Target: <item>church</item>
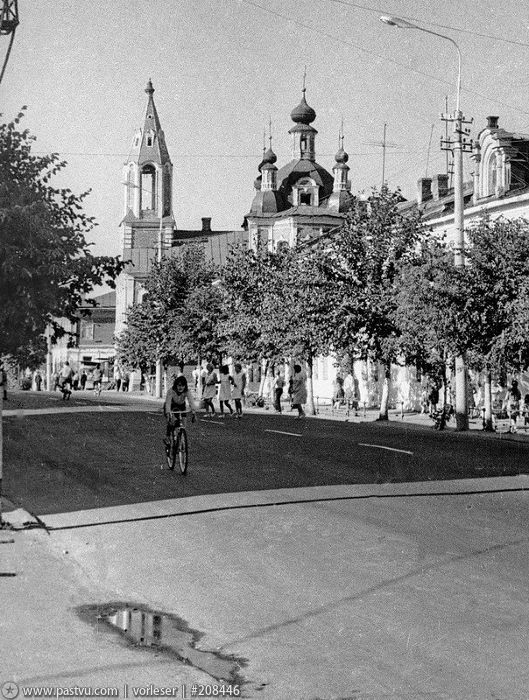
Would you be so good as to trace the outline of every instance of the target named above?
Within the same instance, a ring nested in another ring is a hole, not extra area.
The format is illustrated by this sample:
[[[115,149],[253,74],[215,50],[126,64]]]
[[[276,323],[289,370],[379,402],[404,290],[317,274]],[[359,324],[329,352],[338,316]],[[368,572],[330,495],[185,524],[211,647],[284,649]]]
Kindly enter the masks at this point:
[[[273,150],[270,137],[270,147],[264,152],[262,161],[258,167],[259,174],[254,183],[255,193],[249,212],[245,217],[244,226],[248,229],[250,245],[254,245],[258,239],[267,243],[271,250],[278,250],[283,245],[292,246],[331,231],[340,227],[352,200],[350,189],[348,155],[343,148],[343,134],[340,135],[340,147],[335,157],[332,175],[316,161],[316,136],[318,132],[312,125],[316,118],[316,112],[308,105],[303,86],[301,103],[291,111],[290,116],[294,124],[288,131],[292,138],[292,159],[280,168],[276,167],[277,157]]]
[[[173,167],[154,100],[154,87],[149,79],[146,89],[147,104],[143,123],[133,135],[128,157],[123,169],[123,218],[120,224],[122,255],[123,261],[131,263],[117,280],[115,333],[121,332],[126,324],[127,309],[133,304],[140,302],[144,293],[143,284],[156,260],[179,255],[186,244],[195,243],[203,244],[206,258],[222,266],[231,245],[247,239],[245,230],[233,231],[211,229],[211,217],[202,217],[202,228],[194,230],[181,230],[177,227],[173,210]]]

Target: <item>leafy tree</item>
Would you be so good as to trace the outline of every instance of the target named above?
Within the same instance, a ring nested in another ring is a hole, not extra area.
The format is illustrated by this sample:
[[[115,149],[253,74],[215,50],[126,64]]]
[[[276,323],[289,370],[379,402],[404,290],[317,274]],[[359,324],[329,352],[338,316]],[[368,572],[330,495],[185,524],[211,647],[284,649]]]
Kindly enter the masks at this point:
[[[51,324],[56,338],[65,332],[58,319],[75,320],[87,294],[97,286],[105,283],[112,287],[123,265],[117,258],[92,255],[86,237],[96,223],[82,211],[82,207],[88,192],[77,196],[68,188],[53,188],[49,181],[67,166],[56,154],[37,156],[32,153],[34,138],[27,130],[19,131],[19,125],[24,115],[24,108],[12,122],[0,124],[0,355],[10,355],[23,362],[33,365],[42,361],[45,350],[43,335],[47,325]]]
[[[524,219],[509,220],[502,217],[493,221],[485,217],[468,230],[467,264],[464,277],[465,315],[461,325],[471,364],[485,373],[485,393],[486,427],[492,430],[491,393],[491,380],[493,376],[501,377],[508,373],[516,373],[529,368],[529,342],[526,292],[529,286],[529,222]]]
[[[404,211],[398,206],[402,200],[401,193],[384,187],[379,191],[374,188],[366,201],[356,200],[342,228],[336,233],[321,241],[320,245],[325,247],[328,259],[327,274],[330,282],[334,287],[334,318],[331,326],[333,330],[332,342],[337,353],[381,363],[384,367],[385,380],[380,405],[379,419],[387,420],[391,373],[391,364],[398,361],[400,350],[399,330],[395,316],[397,304],[396,287],[399,266],[414,257],[425,234],[417,208]]]
[[[446,244],[445,239],[432,238],[422,244],[419,254],[400,267],[397,281],[395,319],[398,329],[400,350],[407,363],[420,368],[436,386],[443,387],[443,394],[446,401],[446,370],[453,357],[465,350],[466,344],[461,332],[465,302],[465,295],[462,286],[461,270],[454,267],[453,251]]]
[[[171,362],[182,364],[189,360],[196,361],[197,355],[206,355],[217,344],[215,331],[216,315],[219,311],[219,292],[211,286],[218,273],[214,265],[207,262],[202,245],[187,245],[180,254],[155,263],[144,285],[146,293],[142,302],[131,306],[127,318],[127,327],[117,339],[118,353],[124,362],[132,366],[146,367],[155,364],[159,358],[166,365]]]
[[[263,323],[263,332],[269,343],[280,355],[303,360],[307,368],[307,387],[309,411],[315,416],[313,388],[313,373],[314,359],[319,355],[328,354],[331,350],[333,316],[331,312],[335,290],[326,277],[327,254],[322,246],[304,246],[291,249],[281,255],[280,263],[277,267],[276,283],[268,288],[265,305],[267,310]]]

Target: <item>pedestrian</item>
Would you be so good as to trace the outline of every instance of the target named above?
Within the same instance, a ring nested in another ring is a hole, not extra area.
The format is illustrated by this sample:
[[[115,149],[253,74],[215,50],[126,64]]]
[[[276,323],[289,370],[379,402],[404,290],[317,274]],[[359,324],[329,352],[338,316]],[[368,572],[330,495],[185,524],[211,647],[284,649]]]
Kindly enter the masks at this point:
[[[1,365],[0,368],[0,384],[2,388],[3,392],[3,400],[8,400],[7,391],[7,384],[8,382],[7,373],[3,365]]]
[[[231,397],[234,401],[236,415],[239,419],[242,415],[242,400],[245,394],[246,382],[246,374],[243,372],[241,363],[234,363],[233,383],[231,393]]]
[[[436,410],[437,410],[437,406],[439,401],[439,391],[436,385],[433,385],[428,395],[429,409],[429,414],[431,417]]]
[[[526,393],[524,399],[523,408],[522,408],[524,420],[524,425],[528,425],[529,423],[529,393]]]
[[[63,395],[63,400],[67,400],[70,398],[72,391],[71,391],[73,372],[70,366],[68,361],[65,361],[63,367],[60,372],[59,383],[59,387]]]
[[[39,370],[37,370],[34,377],[35,381],[36,390],[41,392],[42,381],[42,377]]]
[[[73,374],[72,387],[73,385],[73,390],[76,391],[79,389],[79,379],[80,379],[78,370]]]
[[[280,370],[277,370],[276,376],[274,380],[273,388],[274,394],[274,408],[276,412],[281,413],[281,399],[284,389],[285,381]]]
[[[85,388],[87,380],[87,374],[84,368],[83,367],[80,377],[80,382],[81,390],[85,390]]]
[[[338,374],[337,375],[333,383],[333,394],[332,401],[334,410],[338,408],[343,404],[344,400],[345,394],[343,386],[344,382],[343,378]]]
[[[220,367],[219,394],[218,396],[219,400],[220,416],[224,418],[224,405],[229,411],[230,415],[234,414],[230,402],[232,391],[232,386],[234,383],[233,377],[229,375],[229,369],[228,365],[223,365]]]
[[[129,388],[130,378],[129,372],[124,371],[122,379],[122,390],[123,392],[127,392]]]
[[[206,414],[211,412],[212,416],[216,415],[215,408],[213,404],[213,399],[216,395],[216,386],[219,381],[216,373],[212,364],[208,363],[206,366],[206,374],[204,378],[204,386],[202,398],[203,398]]]
[[[119,392],[121,387],[122,379],[121,371],[118,365],[116,365],[114,371],[115,391]]]
[[[60,373],[56,371],[53,375],[53,390],[55,391],[59,389],[60,387]]]
[[[521,393],[519,389],[517,380],[513,379],[506,397],[506,405],[507,411],[510,421],[509,432],[513,433],[517,433],[517,423],[520,415]]]
[[[299,364],[294,364],[294,373],[292,381],[292,409],[297,408],[298,412],[297,419],[306,416],[303,407],[307,400],[306,380],[306,376]]]
[[[97,396],[101,393],[101,389],[102,375],[101,369],[98,363],[92,373],[93,387],[94,392]]]

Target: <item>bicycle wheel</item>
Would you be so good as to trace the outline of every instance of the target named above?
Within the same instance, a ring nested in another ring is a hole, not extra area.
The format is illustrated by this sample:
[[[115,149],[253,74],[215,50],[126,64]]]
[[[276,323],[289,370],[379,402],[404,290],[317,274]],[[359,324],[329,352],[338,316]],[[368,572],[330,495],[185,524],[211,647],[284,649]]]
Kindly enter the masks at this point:
[[[175,467],[177,451],[176,448],[174,432],[172,432],[169,438],[169,445],[165,445],[165,450],[168,467],[171,471]]]
[[[186,473],[188,464],[188,446],[187,437],[185,429],[181,428],[178,435],[176,447],[176,452],[178,455],[179,464],[181,473],[184,474]],[[176,453],[175,455],[175,462],[176,460]]]

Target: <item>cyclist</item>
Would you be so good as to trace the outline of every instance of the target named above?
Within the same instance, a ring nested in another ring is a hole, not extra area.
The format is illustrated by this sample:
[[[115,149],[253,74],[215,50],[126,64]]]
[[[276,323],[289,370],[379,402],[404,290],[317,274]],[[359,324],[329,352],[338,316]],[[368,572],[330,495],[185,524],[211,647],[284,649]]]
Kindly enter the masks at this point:
[[[192,414],[192,423],[196,418],[196,413],[197,407],[195,402],[189,391],[187,381],[185,376],[181,375],[175,378],[172,386],[167,393],[164,404],[163,411],[167,421],[166,430],[166,437],[164,441],[167,447],[169,444],[169,437],[175,425],[179,425],[180,420],[180,416],[172,416],[170,412],[186,412],[186,400]]]

